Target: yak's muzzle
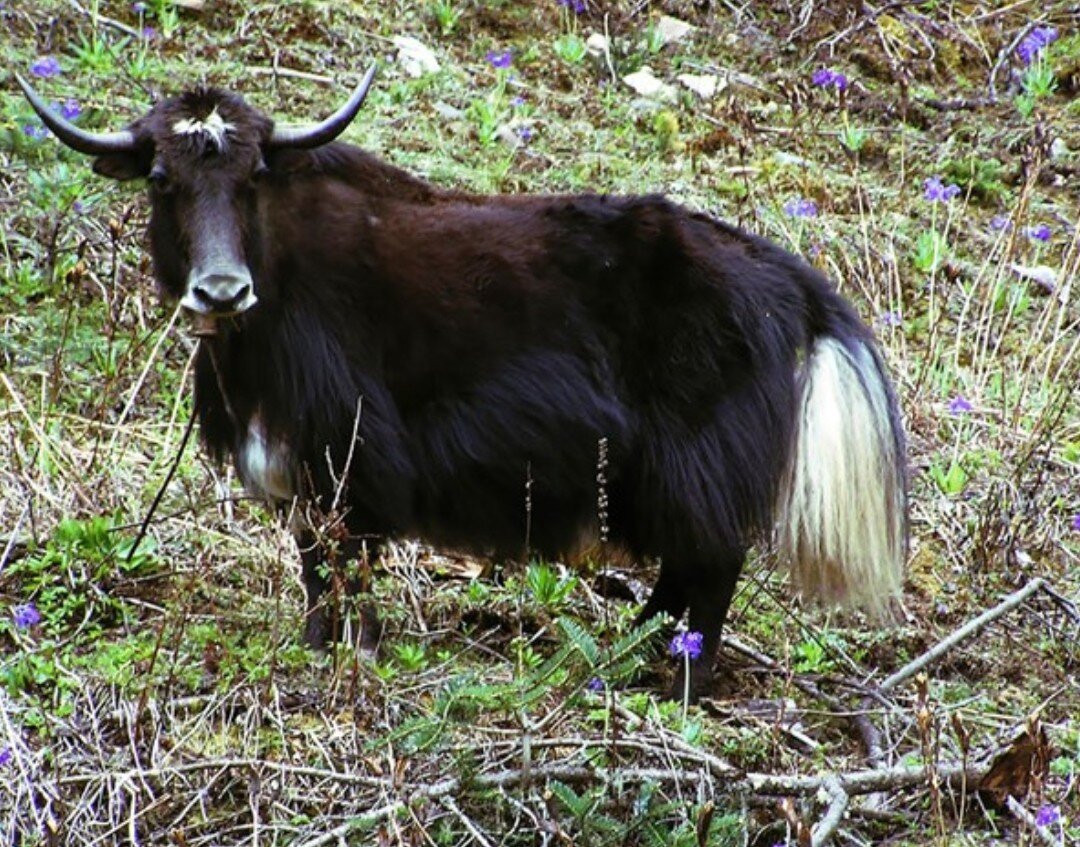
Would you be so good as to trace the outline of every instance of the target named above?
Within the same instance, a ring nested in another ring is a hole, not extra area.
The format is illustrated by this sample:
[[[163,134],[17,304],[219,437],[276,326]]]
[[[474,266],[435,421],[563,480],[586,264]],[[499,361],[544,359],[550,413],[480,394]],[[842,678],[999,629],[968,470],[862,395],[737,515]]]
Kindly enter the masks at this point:
[[[251,275],[244,267],[225,271],[221,270],[191,275],[186,292],[181,301],[182,306],[193,313],[215,317],[226,317],[238,315],[255,305],[257,298],[254,293]]]

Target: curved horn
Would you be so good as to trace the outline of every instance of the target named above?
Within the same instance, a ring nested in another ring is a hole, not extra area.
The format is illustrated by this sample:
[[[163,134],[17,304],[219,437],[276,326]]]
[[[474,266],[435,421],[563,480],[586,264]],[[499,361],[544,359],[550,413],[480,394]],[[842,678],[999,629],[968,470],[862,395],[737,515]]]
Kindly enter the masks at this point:
[[[67,146],[81,153],[95,156],[111,153],[134,152],[137,148],[134,134],[128,130],[99,133],[88,132],[76,126],[54,111],[20,75],[16,74],[15,78],[27,99],[47,127]]]
[[[271,148],[312,148],[330,142],[343,132],[359,111],[375,75],[376,67],[372,66],[344,105],[323,122],[312,125],[284,126],[275,126],[268,143]]]

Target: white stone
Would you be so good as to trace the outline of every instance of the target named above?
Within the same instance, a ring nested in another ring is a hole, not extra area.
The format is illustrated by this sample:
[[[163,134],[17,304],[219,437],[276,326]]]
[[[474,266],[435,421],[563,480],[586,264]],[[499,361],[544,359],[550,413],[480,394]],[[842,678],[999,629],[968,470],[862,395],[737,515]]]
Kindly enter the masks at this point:
[[[1046,265],[1030,266],[1014,264],[1010,267],[1021,278],[1034,282],[1048,293],[1056,292],[1057,273],[1054,269]]]
[[[586,41],[586,46],[588,54],[594,58],[601,58],[609,54],[610,50],[610,42],[608,38],[602,34],[598,33],[592,33]]]
[[[623,77],[623,81],[638,94],[649,99],[671,102],[677,99],[676,89],[671,85],[660,80],[654,76],[651,69],[647,66],[643,66],[640,70]]]
[[[679,19],[666,15],[661,17],[656,27],[657,35],[664,46],[681,41],[694,31],[695,27]]]
[[[710,99],[719,91],[726,87],[726,82],[723,83],[716,75],[698,75],[685,73],[677,76],[677,80],[685,87],[703,99]]]
[[[429,73],[434,73],[440,71],[440,65],[434,53],[420,41],[410,36],[396,36],[391,40],[398,50],[397,61],[408,75],[417,78]]]

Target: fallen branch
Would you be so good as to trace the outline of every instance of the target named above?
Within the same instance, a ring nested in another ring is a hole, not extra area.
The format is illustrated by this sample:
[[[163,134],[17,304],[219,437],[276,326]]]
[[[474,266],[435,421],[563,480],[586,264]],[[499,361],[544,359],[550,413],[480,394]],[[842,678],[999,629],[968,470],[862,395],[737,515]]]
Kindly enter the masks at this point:
[[[280,67],[247,66],[247,70],[256,75],[267,75],[277,77],[285,77],[317,82],[325,84],[334,84],[336,80],[326,75]]]
[[[817,826],[813,828],[811,835],[812,847],[821,847],[831,840],[843,818],[849,802],[849,796],[837,778],[831,777],[826,779],[823,787],[830,799],[828,809]]]
[[[890,768],[811,777],[758,774],[748,774],[741,779],[731,780],[720,786],[727,793],[777,796],[810,795],[825,789],[831,800],[828,811],[818,827],[818,835],[812,843],[817,847],[828,842],[841,820],[851,796],[919,785],[925,783],[927,772],[923,766]],[[539,780],[554,780],[570,784],[596,784],[617,778],[621,786],[630,783],[711,783],[710,774],[703,771],[679,771],[668,768],[628,768],[600,769],[557,763],[521,769],[510,769],[471,777],[467,782],[470,787],[504,789]],[[303,843],[300,847],[318,847],[338,841],[356,830],[392,816],[420,800],[442,799],[461,790],[466,781],[454,778],[427,785],[401,785],[398,790],[409,799],[394,801],[343,823]],[[936,773],[941,785],[954,786],[980,780],[987,769],[986,765],[967,767],[957,765],[938,768]]]
[[[89,10],[84,7],[76,0],[69,0],[69,4],[76,10],[93,21],[103,25],[108,26],[135,38],[140,38],[141,34],[137,29],[114,19],[93,11]]]
[[[1044,587],[1045,581],[1041,578],[1035,578],[1022,588],[1007,597],[996,606],[990,609],[963,625],[920,656],[883,681],[879,687],[879,691],[886,692],[896,687],[916,674],[960,643],[976,634],[986,626],[1025,601],[1031,594]]]

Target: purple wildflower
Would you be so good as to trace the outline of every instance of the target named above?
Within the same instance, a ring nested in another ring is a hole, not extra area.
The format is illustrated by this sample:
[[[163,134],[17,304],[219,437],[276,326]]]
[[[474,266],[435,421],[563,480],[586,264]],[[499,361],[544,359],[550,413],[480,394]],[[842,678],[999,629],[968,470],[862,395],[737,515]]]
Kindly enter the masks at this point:
[[[1035,822],[1037,826],[1044,827],[1049,826],[1059,821],[1061,816],[1059,808],[1051,805],[1045,805],[1040,808],[1035,817]]]
[[[12,761],[13,755],[11,750],[9,747],[0,748],[0,767],[6,766]]]
[[[586,685],[586,689],[595,693],[602,693],[605,689],[605,683],[598,677],[592,677]]]
[[[924,183],[924,198],[930,202],[948,202],[960,194],[961,190],[959,186],[951,183],[946,186],[939,177],[935,176],[927,179]]]
[[[957,395],[948,403],[948,411],[952,414],[961,414],[973,411],[973,405],[962,395]]]
[[[518,108],[524,106],[526,101],[524,97],[520,95],[516,95],[509,100],[509,105],[514,108]]]
[[[512,63],[512,51],[508,49],[503,51],[490,51],[486,54],[486,58],[489,64],[496,69],[504,69],[509,68]]]
[[[814,200],[806,198],[793,198],[784,204],[783,209],[788,216],[798,218],[806,218],[815,217],[818,213],[818,207]]]
[[[1025,65],[1030,65],[1042,52],[1048,46],[1058,39],[1058,32],[1056,28],[1049,26],[1040,26],[1034,28],[1021,42],[1017,48],[1017,53]]]
[[[49,78],[59,75],[62,71],[58,60],[52,56],[45,56],[40,58],[31,65],[30,70],[31,74],[40,78]]]
[[[152,41],[157,38],[157,30],[153,27],[149,26],[145,26],[142,30],[142,37],[147,41]]]
[[[1000,232],[1005,231],[1011,228],[1012,223],[1008,216],[1004,215],[997,215],[992,217],[989,223],[989,227],[992,232]]]
[[[826,68],[821,68],[813,72],[812,81],[813,85],[824,88],[833,87],[840,91],[845,91],[849,86],[849,79],[842,73]]]
[[[1080,513],[1079,513],[1073,517],[1071,523],[1071,528],[1075,531],[1080,532]]]
[[[692,660],[698,659],[702,651],[703,634],[695,631],[688,631],[676,634],[671,641],[669,647],[672,656],[679,657],[686,657]]]
[[[1044,243],[1048,242],[1051,237],[1051,231],[1048,225],[1044,224],[1028,227],[1024,231],[1025,235],[1030,239]]]
[[[533,136],[533,132],[531,128],[527,126],[520,126],[515,129],[516,136],[524,142],[527,142],[531,140]]]
[[[138,15],[144,15],[148,10],[147,4],[144,2],[134,2],[131,7],[133,12]]]
[[[66,120],[72,121],[76,119],[81,115],[82,111],[81,105],[74,99],[70,98],[61,103],[53,103],[54,110],[59,112]]]
[[[902,325],[902,316],[897,311],[887,311],[882,313],[878,317],[878,321],[882,326],[891,327],[898,327]]]
[[[43,126],[39,124],[28,124],[23,127],[23,131],[25,135],[31,138],[39,140],[45,138],[49,134],[47,129]]]
[[[26,629],[34,626],[41,622],[41,615],[32,602],[15,606],[12,611],[13,620],[16,626],[21,629]]]
[[[587,8],[587,0],[558,0],[558,5],[569,9],[576,14],[581,14],[585,12]]]

